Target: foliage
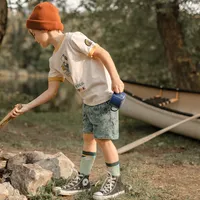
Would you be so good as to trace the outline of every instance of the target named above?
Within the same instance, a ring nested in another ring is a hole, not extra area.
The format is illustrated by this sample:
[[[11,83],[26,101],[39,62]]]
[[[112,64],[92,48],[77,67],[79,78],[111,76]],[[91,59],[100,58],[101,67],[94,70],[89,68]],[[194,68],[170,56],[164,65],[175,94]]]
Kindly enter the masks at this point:
[[[177,17],[177,23],[180,23],[182,28],[181,33],[183,38],[184,48],[182,47],[183,55],[189,53],[193,60],[193,65],[197,64],[198,56],[197,51],[191,52],[191,47],[196,50],[198,43],[194,42],[199,40],[195,38],[195,34],[198,34],[199,26],[199,20],[194,18],[197,14],[192,12],[188,13],[188,7],[182,4],[191,2],[192,1],[163,0],[149,1],[127,0],[123,1],[115,0],[107,2],[108,1],[100,1],[88,0],[82,2],[89,14],[88,15],[90,27],[94,27],[90,24],[101,24],[94,30],[102,32],[99,37],[102,44],[106,44],[106,48],[111,52],[122,77],[126,79],[135,79],[140,82],[146,82],[156,84],[161,84],[175,88],[174,83],[178,77],[172,79],[172,73],[177,70],[174,66],[173,68],[168,67],[168,63],[169,59],[167,54],[165,53],[163,43],[158,31],[157,23],[158,19],[157,12],[161,12],[168,16],[172,11],[173,6],[179,6],[179,17]],[[184,77],[190,79],[190,76],[197,75],[198,69],[192,66],[193,70],[187,70],[190,72]],[[156,6],[159,3],[165,5],[158,10]],[[164,38],[167,40],[172,40],[175,38]],[[180,68],[179,70],[185,72],[184,68]],[[192,22],[192,29],[188,28]],[[176,76],[180,76],[181,73],[176,73]],[[191,46],[188,46],[188,41],[190,41]],[[188,27],[185,32],[184,27]],[[166,33],[169,30],[165,29]],[[189,16],[190,21],[187,20]],[[190,33],[190,39],[188,36]]]
[[[20,93],[17,91],[10,92],[6,92],[1,89],[0,90],[0,98],[1,110],[1,114],[5,115],[8,111],[9,110],[11,110],[17,103],[22,102],[26,102],[30,101],[31,97],[31,96],[24,94]]]
[[[144,82],[152,82],[156,83],[160,82],[160,77],[165,81],[168,77],[164,60],[164,53],[161,41],[158,34],[156,24],[156,16],[153,9],[131,0],[121,1],[112,1],[112,3],[105,1],[94,1],[90,0],[84,2],[85,9],[89,12],[87,26],[85,29],[89,26],[95,28],[90,28],[88,35],[97,35],[97,41],[108,50],[111,54],[123,79],[133,79]]]
[[[200,19],[199,17],[195,15],[191,15],[186,12],[182,12],[180,18],[180,19],[182,22],[183,31],[184,33],[186,46],[189,52],[191,53],[193,60],[194,63],[197,64],[200,62],[200,50],[199,52],[200,46],[200,36],[199,38],[200,32]],[[196,67],[198,68],[195,70],[199,71],[200,69],[197,65]]]
[[[47,80],[39,79],[30,79],[26,82],[22,82],[16,81],[11,80],[4,83],[5,82],[0,82],[0,84],[4,85],[4,87],[0,87],[0,101],[1,107],[0,114],[4,115],[10,110],[18,103],[27,103],[29,102],[38,96],[46,90],[48,86]],[[74,88],[71,84],[63,83],[61,83],[59,90],[55,98],[48,102],[47,103],[35,108],[34,109],[35,112],[48,112],[50,109],[53,113],[54,112],[62,111],[79,110],[82,104],[81,103],[80,97],[76,92]]]
[[[29,200],[61,200],[62,198],[57,195],[59,194],[56,194],[53,190],[54,187],[60,187],[68,183],[71,178],[71,177],[68,179],[62,179],[64,178],[57,179],[53,179],[45,186],[39,188],[37,194],[35,195],[30,195],[28,196]],[[73,176],[76,174],[72,175]]]
[[[55,185],[54,181],[50,181],[46,186],[39,188],[39,190],[37,194],[38,195],[30,195],[28,196],[29,200],[60,200],[62,199],[54,195],[52,189]]]
[[[197,13],[188,10],[191,1],[187,0],[175,1],[167,0],[157,0],[153,1],[147,0],[113,0],[109,1],[103,0],[87,0],[81,1],[80,6],[74,9],[70,8],[68,1],[59,0],[54,3],[59,7],[63,22],[65,26],[65,31],[80,31],[84,33],[91,39],[98,43],[110,52],[120,74],[123,79],[134,79],[138,81],[169,86],[173,84],[171,73],[168,68],[163,44],[157,28],[157,15],[155,5],[158,3],[167,3],[165,9],[160,11],[167,13],[171,11],[167,5],[171,2],[178,4],[180,6],[178,19],[182,26],[182,32],[185,44],[184,47],[191,55],[194,63],[199,63],[199,45],[200,40],[198,36],[200,31],[199,20]],[[9,12],[9,22],[6,36],[1,47],[0,68],[6,68],[11,70],[21,68],[27,69],[30,73],[34,73],[35,70],[40,71],[48,71],[48,59],[52,53],[52,49],[50,48],[44,50],[36,44],[26,30],[25,26],[25,22],[30,12],[37,3],[42,2],[39,0],[29,1],[21,0],[16,2],[16,9]],[[199,70],[194,69],[194,73]]]

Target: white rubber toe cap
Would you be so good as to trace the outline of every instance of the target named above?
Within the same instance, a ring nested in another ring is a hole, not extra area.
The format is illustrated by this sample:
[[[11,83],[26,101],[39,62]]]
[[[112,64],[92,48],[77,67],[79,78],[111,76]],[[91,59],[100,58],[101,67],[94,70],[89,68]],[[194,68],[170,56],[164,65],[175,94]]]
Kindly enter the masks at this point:
[[[94,193],[94,196],[103,196],[103,193],[101,192],[98,192]]]

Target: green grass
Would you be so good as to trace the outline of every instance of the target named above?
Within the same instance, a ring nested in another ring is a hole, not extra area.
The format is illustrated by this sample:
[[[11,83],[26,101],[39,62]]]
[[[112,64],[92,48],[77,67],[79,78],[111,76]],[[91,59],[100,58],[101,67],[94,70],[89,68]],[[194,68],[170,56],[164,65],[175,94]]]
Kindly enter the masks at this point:
[[[38,194],[36,195],[28,195],[28,199],[31,200],[61,200],[61,198],[53,194],[52,188],[55,186],[55,182],[53,181],[50,182],[44,187],[39,188]]]

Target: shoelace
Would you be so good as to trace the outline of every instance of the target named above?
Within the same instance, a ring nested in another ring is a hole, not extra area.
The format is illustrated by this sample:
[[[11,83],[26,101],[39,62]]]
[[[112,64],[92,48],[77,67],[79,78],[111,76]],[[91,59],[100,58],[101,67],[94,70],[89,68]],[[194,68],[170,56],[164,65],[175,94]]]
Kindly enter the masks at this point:
[[[108,172],[108,176],[104,182],[101,189],[99,190],[104,194],[110,192],[113,188],[116,182],[116,177],[114,177],[109,173]]]
[[[65,189],[72,188],[73,187],[82,179],[84,175],[76,173],[78,174],[68,183],[66,183],[68,184],[62,187]]]

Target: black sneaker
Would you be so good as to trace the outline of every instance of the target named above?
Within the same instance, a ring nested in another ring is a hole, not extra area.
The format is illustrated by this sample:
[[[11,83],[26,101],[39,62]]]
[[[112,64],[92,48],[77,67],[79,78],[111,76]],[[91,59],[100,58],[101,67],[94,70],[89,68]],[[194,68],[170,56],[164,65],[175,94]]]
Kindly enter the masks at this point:
[[[123,183],[121,181],[121,177],[119,176],[112,176],[109,172],[108,176],[104,182],[100,190],[100,191],[97,192],[93,194],[93,199],[98,200],[103,200],[107,199],[114,198],[121,194],[124,194],[125,192]]]
[[[90,191],[90,187],[89,176],[87,175],[82,174],[78,173],[79,174],[70,181],[70,182],[65,185],[61,187],[56,187],[54,188],[54,192],[59,195],[67,196],[70,195],[74,195],[81,192],[86,191]]]

